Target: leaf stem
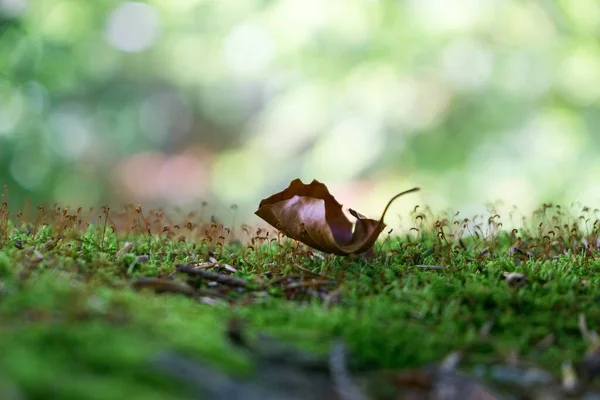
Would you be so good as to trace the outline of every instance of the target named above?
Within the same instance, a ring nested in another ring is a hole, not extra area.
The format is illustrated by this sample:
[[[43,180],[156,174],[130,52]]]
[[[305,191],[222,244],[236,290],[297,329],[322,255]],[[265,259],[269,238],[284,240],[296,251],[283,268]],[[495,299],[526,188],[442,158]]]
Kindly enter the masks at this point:
[[[411,189],[402,192],[396,195],[389,200],[386,206],[383,211],[383,212],[379,220],[379,224],[382,224],[383,222],[384,217],[388,210],[388,209],[393,202],[398,198],[404,195],[415,192],[419,191],[420,190],[419,186]]]

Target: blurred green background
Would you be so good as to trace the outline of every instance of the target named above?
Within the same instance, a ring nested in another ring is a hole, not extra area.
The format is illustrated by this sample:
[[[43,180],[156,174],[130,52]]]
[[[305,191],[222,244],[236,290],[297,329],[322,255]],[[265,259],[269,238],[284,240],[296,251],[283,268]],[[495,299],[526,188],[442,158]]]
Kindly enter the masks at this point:
[[[416,185],[423,187],[421,195],[402,201],[397,209],[418,203],[477,212],[487,201],[500,200],[526,211],[544,201],[579,200],[591,205],[600,198],[600,133],[600,3],[596,0],[179,0],[138,2],[65,0],[0,0],[0,182],[8,185],[12,205],[29,198],[34,203],[59,202],[64,205],[120,204],[124,202],[197,208],[205,200],[219,213],[237,203],[242,219],[248,219],[260,199],[286,187],[292,178],[324,181],[341,202],[373,217],[394,193]]]

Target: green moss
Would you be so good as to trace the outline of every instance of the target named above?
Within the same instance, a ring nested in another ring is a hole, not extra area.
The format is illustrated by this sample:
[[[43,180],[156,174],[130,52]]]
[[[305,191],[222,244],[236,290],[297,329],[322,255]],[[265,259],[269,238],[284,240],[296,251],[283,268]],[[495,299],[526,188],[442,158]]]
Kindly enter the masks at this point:
[[[0,253],[0,279],[5,278],[11,276],[14,270],[14,266],[11,266],[11,262],[12,262],[7,253]]]
[[[486,244],[495,251],[481,257],[481,243],[474,237],[442,249],[433,231],[416,240],[405,238],[388,241],[372,260],[332,257],[308,257],[303,250],[286,244],[250,248],[237,245],[218,248],[218,260],[236,266],[238,276],[250,280],[254,289],[270,279],[263,274],[269,270],[275,276],[299,272],[294,265],[335,279],[340,295],[340,303],[327,306],[313,295],[290,302],[281,287],[270,287],[253,302],[249,293],[229,291],[234,305],[208,305],[181,295],[132,290],[129,283],[138,278],[163,277],[175,273],[175,265],[206,256],[211,249],[206,243],[162,238],[133,232],[116,234],[91,227],[83,233],[58,231],[44,225],[34,235],[13,229],[6,245],[0,249],[0,375],[29,398],[84,399],[136,398],[161,399],[192,397],[192,392],[152,366],[152,360],[168,351],[205,361],[228,374],[243,375],[253,369],[253,362],[228,342],[224,332],[231,316],[246,319],[250,333],[266,333],[311,352],[325,353],[332,339],[341,337],[350,349],[352,369],[379,370],[416,366],[438,361],[450,351],[463,350],[469,363],[504,358],[516,350],[521,357],[556,372],[563,360],[581,360],[587,347],[579,332],[578,317],[582,312],[593,330],[600,319],[600,264],[594,253],[565,251],[559,256],[547,250],[519,263],[505,251],[515,242],[506,234],[500,234]],[[529,280],[524,287],[511,287],[503,278],[503,272],[522,272]],[[542,352],[536,345],[552,332],[555,342]],[[416,269],[415,264],[442,264],[443,270]],[[134,244],[129,253],[117,254],[127,240]],[[542,243],[541,236],[528,235],[530,242]],[[486,335],[480,333],[484,326],[491,327]],[[149,256],[138,262],[139,255]]]

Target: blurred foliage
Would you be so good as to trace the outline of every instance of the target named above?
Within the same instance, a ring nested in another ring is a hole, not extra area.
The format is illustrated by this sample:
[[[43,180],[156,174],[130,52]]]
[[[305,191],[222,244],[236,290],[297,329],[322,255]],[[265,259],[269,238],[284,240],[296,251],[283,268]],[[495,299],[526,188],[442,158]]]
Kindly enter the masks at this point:
[[[566,1],[480,0],[297,0],[261,1],[186,0],[141,2],[58,0],[0,0],[0,183],[7,183],[13,204],[23,201],[86,204],[127,201],[195,206],[202,200],[225,206],[235,203],[245,210],[254,208],[258,199],[285,187],[292,178],[317,179],[339,188],[342,201],[362,210],[379,210],[389,195],[416,184],[425,188],[425,201],[444,206],[500,198],[528,209],[544,198],[597,200],[600,188],[591,184],[600,171],[600,136],[594,130],[600,120],[600,3],[595,0]]]

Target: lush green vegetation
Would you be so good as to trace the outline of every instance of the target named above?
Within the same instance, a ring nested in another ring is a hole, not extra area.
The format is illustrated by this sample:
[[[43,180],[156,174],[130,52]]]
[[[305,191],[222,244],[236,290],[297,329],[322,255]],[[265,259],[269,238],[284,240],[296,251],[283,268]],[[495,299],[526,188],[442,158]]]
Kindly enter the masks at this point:
[[[225,389],[213,382],[254,382],[252,388],[243,386],[234,390],[284,390],[277,398],[302,398],[301,387],[314,389],[318,378],[328,377],[327,356],[335,339],[346,345],[347,370],[372,398],[390,398],[379,381],[405,389],[419,381],[407,373],[459,351],[463,358],[459,368],[473,372],[505,365],[516,370],[538,366],[560,382],[561,366],[570,364],[578,379],[578,391],[586,389],[593,374],[596,341],[593,331],[600,319],[600,302],[597,223],[592,225],[592,211],[584,211],[587,221],[563,214],[560,208],[545,208],[529,220],[533,228],[504,232],[497,217],[479,224],[460,219],[434,220],[431,214],[413,214],[415,228],[406,236],[385,239],[371,259],[324,256],[277,236],[247,228],[235,233],[193,215],[177,216],[130,207],[120,213],[104,208],[100,219],[89,225],[90,217],[81,211],[39,209],[36,216],[0,214],[0,386],[2,397],[21,394],[29,398],[105,399],[110,398],[179,398],[201,394],[213,399]],[[272,363],[289,368],[295,378],[287,385],[265,373]],[[491,382],[514,391],[517,384],[494,375]],[[183,364],[205,371],[185,374]],[[535,381],[522,383],[519,391],[536,387]],[[296,349],[286,350],[282,342]]]

